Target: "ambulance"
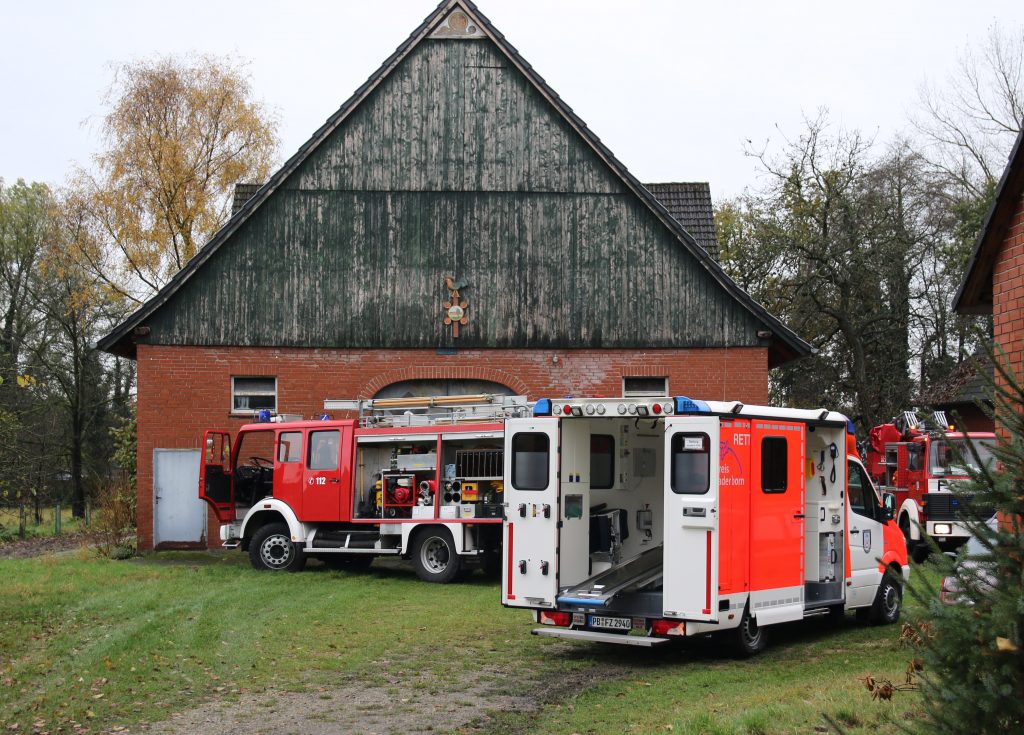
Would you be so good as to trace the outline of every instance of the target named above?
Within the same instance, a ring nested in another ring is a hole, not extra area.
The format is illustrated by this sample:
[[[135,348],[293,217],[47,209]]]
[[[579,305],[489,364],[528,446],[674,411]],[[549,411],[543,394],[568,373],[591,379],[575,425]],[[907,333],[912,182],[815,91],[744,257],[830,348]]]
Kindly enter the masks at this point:
[[[898,620],[909,567],[903,536],[893,520],[894,496],[879,496],[857,452],[853,424],[842,414],[825,409],[805,410],[664,397],[609,399],[541,399],[534,405],[533,416],[505,421],[502,604],[532,610],[537,635],[648,647],[715,633],[741,655],[754,655],[764,647],[769,626],[822,615],[840,616],[850,609],[867,621],[892,624]]]

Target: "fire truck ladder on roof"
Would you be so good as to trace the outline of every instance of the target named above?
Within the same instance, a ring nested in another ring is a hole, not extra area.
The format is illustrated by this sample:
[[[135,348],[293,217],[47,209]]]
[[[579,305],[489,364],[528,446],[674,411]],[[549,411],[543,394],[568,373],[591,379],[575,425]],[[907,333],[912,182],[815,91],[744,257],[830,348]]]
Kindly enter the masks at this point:
[[[328,399],[324,401],[324,411],[345,411],[357,413],[361,427],[395,427],[492,421],[532,415],[532,404],[523,396],[509,396],[489,394],[343,400],[339,399]]]
[[[641,589],[659,581],[663,573],[663,546],[659,544],[619,564],[601,572],[576,585],[563,589],[557,599],[559,604],[575,606],[592,607],[607,606],[617,595]]]

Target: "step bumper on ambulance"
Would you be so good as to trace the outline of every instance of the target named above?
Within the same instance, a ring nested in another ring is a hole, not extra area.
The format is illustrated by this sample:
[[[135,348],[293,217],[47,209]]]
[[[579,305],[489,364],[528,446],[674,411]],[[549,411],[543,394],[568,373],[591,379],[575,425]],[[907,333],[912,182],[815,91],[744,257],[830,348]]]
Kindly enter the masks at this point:
[[[673,643],[672,639],[659,637],[610,633],[588,630],[582,630],[552,627],[545,627],[531,630],[533,635],[583,641],[645,647],[653,647]]]

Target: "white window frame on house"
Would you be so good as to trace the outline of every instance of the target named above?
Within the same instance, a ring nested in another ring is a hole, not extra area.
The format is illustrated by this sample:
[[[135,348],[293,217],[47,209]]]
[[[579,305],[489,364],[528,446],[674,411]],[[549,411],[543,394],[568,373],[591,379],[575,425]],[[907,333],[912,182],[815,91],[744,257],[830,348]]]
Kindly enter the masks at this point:
[[[622,376],[622,397],[665,397],[669,396],[669,382],[667,376]],[[659,390],[651,386],[637,387],[635,382],[630,388],[630,381],[642,381],[646,382],[661,381],[662,385]]]
[[[277,376],[232,376],[231,381],[231,414],[236,415],[254,416],[261,410],[265,408],[276,414],[278,405],[277,394]],[[239,406],[239,399],[246,399],[250,397],[265,397],[272,396],[273,400],[272,406],[262,406],[251,408]],[[272,381],[274,390],[270,391],[265,387],[254,386],[250,383],[247,388],[244,381]]]

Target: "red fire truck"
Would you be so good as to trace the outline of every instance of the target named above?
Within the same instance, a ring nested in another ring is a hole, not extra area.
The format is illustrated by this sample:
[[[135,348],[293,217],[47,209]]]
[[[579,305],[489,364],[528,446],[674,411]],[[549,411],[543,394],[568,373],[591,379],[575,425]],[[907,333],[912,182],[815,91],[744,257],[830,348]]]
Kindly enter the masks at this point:
[[[538,400],[532,417],[505,421],[505,507],[502,598],[505,606],[531,609],[540,626],[534,634],[650,647],[686,637],[715,633],[728,637],[742,655],[754,654],[763,647],[768,625],[851,610],[875,622],[894,623],[900,615],[902,585],[910,573],[904,540],[893,520],[894,496],[880,497],[859,459],[852,425],[843,415],[826,410],[787,409],[674,398]]]
[[[970,534],[962,522],[963,506],[971,498],[958,496],[950,490],[955,483],[969,480],[968,467],[977,460],[968,445],[972,445],[983,464],[991,466],[996,435],[991,432],[958,432],[950,425],[944,412],[938,411],[931,415],[932,429],[927,428],[915,412],[907,410],[890,422],[870,429],[866,457],[869,474],[885,490],[895,494],[897,506],[896,519],[914,556],[919,562],[927,555],[928,545],[923,539],[922,533],[929,535],[942,550],[953,551],[966,541]],[[985,513],[984,509],[975,508],[975,512]]]
[[[368,566],[375,556],[393,555],[411,559],[418,575],[429,582],[451,582],[474,565],[499,572],[503,497],[503,422],[509,417],[529,415],[529,406],[524,397],[478,395],[362,401],[325,401],[325,409],[358,412],[358,418],[343,420],[267,420],[242,426],[233,442],[228,431],[206,431],[198,492],[221,521],[220,536],[224,546],[248,552],[252,565],[259,570],[301,571],[309,556],[336,567]]]

